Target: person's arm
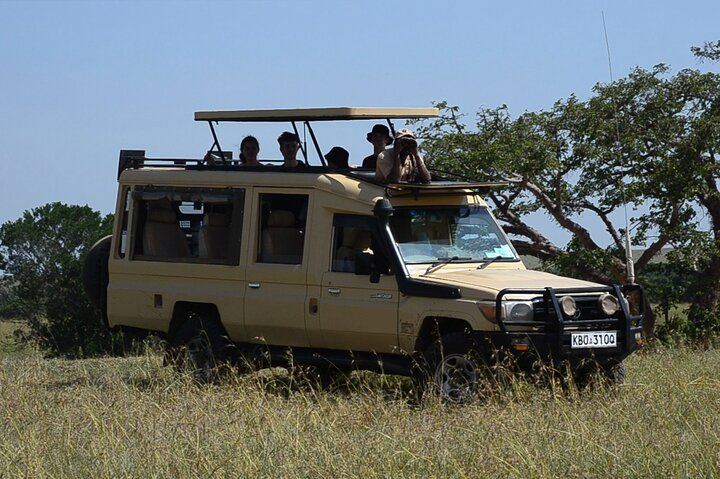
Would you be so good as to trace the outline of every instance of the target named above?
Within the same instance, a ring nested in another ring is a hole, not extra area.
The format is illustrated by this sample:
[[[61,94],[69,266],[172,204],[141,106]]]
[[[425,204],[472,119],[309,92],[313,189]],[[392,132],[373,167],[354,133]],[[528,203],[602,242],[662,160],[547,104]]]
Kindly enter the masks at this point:
[[[419,177],[422,183],[428,183],[431,181],[431,177],[430,173],[425,164],[420,154],[417,154],[417,165],[418,169]]]
[[[387,183],[395,183],[398,181],[400,174],[399,164],[395,159],[393,154],[388,151],[383,151],[377,156],[376,170],[376,174],[375,176],[376,180]]]
[[[395,154],[395,150],[393,149],[391,154],[389,151],[385,153],[388,157],[392,163],[390,171],[387,175],[386,182],[389,183],[399,183],[401,176],[401,161],[399,157]]]

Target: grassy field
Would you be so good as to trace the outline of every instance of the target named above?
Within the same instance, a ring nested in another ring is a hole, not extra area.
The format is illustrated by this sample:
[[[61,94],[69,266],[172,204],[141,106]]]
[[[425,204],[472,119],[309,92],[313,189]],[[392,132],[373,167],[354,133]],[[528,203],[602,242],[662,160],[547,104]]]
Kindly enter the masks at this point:
[[[448,407],[431,400],[417,406],[403,392],[409,385],[404,379],[368,374],[354,375],[338,389],[317,392],[277,372],[231,377],[220,385],[199,387],[166,367],[157,353],[134,358],[73,361],[48,360],[31,351],[17,351],[0,342],[0,477],[371,477],[720,477],[720,350],[666,350],[634,356],[628,360],[626,385],[615,389],[596,389],[582,393],[517,381],[470,406]]]

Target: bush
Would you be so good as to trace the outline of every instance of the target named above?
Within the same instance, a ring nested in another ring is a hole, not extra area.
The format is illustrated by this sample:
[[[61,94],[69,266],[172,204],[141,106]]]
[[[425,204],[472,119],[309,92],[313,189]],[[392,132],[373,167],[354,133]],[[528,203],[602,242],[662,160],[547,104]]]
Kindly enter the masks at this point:
[[[720,307],[712,311],[705,310],[697,312],[692,321],[686,316],[681,316],[674,314],[668,316],[665,321],[657,327],[656,336],[661,342],[672,345],[691,344],[705,346],[711,346],[720,344]]]
[[[13,280],[10,285],[13,300],[12,307],[17,316],[27,321],[29,328],[17,335],[19,339],[36,344],[50,356],[79,357],[95,356],[111,352],[115,342],[104,324],[100,314],[90,303],[83,290],[81,277],[83,260],[88,250],[97,239],[110,233],[112,225],[112,215],[103,216],[87,206],[67,205],[55,202],[25,212],[20,219],[0,225],[0,267],[12,275]]]

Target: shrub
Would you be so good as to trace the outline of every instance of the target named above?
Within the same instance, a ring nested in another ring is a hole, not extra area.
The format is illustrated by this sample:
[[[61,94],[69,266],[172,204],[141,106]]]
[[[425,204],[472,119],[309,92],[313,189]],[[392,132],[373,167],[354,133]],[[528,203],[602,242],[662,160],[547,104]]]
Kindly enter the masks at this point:
[[[28,329],[17,334],[18,339],[36,344],[50,356],[81,357],[101,355],[112,351],[114,341],[97,311],[90,303],[83,290],[81,278],[83,260],[88,250],[97,239],[110,233],[112,225],[112,215],[103,216],[87,206],[66,205],[56,201],[26,212],[17,220],[0,225],[0,267],[13,276],[10,286],[13,299],[12,305],[14,312],[28,323]]]

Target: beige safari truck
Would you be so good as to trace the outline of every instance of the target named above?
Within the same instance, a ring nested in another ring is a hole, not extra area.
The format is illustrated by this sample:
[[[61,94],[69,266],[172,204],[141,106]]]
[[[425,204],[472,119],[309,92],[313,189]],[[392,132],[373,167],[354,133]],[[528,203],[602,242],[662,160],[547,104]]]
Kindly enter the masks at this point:
[[[131,334],[158,334],[166,338],[175,362],[206,378],[218,364],[249,364],[256,367],[304,365],[325,373],[366,370],[414,377],[419,388],[430,384],[446,401],[463,402],[473,397],[500,352],[522,368],[569,364],[580,380],[597,371],[616,382],[624,379],[624,359],[640,346],[642,314],[628,298],[642,293],[638,286],[607,286],[527,269],[482,197],[493,184],[453,180],[434,174],[430,184],[380,184],[372,171],[359,168],[333,170],[327,167],[312,126],[318,122],[364,120],[387,121],[392,130],[395,120],[437,117],[436,108],[323,108],[307,109],[196,112],[195,119],[210,124],[216,161],[210,166],[205,159],[151,159],[141,150],[120,151],[117,199],[113,235],[99,241],[90,252],[85,270],[85,287],[102,312],[109,327]],[[223,122],[277,122],[289,124],[311,142],[301,144],[307,167],[290,169],[279,166],[244,167],[222,150],[215,127]]]

